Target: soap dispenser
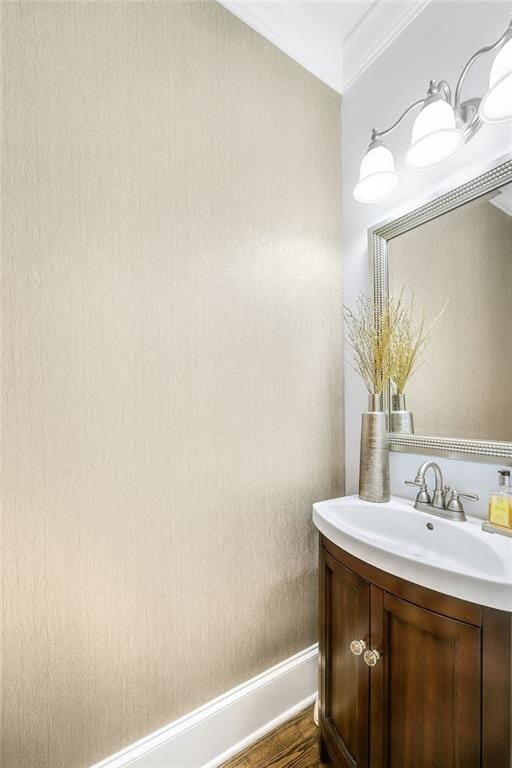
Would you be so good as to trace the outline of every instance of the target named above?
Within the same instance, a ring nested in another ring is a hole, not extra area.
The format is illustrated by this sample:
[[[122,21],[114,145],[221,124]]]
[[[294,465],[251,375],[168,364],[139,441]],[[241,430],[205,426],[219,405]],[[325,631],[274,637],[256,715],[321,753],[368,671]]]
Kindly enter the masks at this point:
[[[495,490],[491,491],[489,499],[488,524],[484,529],[487,530],[492,527],[493,532],[501,532],[507,535],[512,535],[512,487],[510,483],[510,470],[501,470],[498,472],[499,480],[499,487]]]

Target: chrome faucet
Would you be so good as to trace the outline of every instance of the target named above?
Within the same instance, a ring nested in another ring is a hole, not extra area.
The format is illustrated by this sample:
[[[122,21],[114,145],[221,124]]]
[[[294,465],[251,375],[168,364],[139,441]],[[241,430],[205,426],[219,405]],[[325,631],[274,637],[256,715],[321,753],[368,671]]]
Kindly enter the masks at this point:
[[[450,491],[448,487],[444,485],[442,472],[438,464],[432,461],[426,461],[420,465],[414,481],[405,481],[406,485],[420,487],[414,505],[415,509],[455,521],[465,521],[466,517],[462,503],[459,499],[464,498],[477,501],[479,497],[474,494],[462,493],[455,490]],[[425,478],[428,469],[433,469],[435,477],[435,489],[431,498]]]

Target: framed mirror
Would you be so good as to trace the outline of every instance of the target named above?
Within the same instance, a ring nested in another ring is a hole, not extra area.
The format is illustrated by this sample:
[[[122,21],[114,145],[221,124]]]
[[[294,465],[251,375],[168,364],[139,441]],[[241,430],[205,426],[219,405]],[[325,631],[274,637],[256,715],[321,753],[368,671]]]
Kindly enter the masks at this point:
[[[466,458],[496,460],[512,465],[512,159],[508,159],[482,175],[394,220],[380,224],[369,231],[369,254],[373,277],[373,295],[377,327],[382,322],[383,310],[398,303],[408,309],[414,332],[423,327],[428,337],[416,368],[400,391],[396,383],[392,383],[386,404],[389,416],[391,449]]]

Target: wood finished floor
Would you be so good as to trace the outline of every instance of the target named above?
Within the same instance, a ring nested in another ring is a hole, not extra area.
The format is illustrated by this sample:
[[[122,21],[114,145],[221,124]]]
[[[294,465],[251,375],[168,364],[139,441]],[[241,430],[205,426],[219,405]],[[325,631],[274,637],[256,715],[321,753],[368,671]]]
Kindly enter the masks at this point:
[[[304,711],[225,764],[222,768],[318,768],[325,765],[319,761],[318,729],[313,722],[313,709],[309,708]]]

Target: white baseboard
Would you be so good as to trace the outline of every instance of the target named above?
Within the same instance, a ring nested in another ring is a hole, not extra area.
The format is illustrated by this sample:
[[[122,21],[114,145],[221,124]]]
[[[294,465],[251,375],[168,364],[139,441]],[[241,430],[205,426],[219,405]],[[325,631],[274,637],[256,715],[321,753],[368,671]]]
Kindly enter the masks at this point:
[[[170,724],[95,765],[91,768],[190,768],[216,768],[315,701],[317,689],[318,644],[315,644]]]

